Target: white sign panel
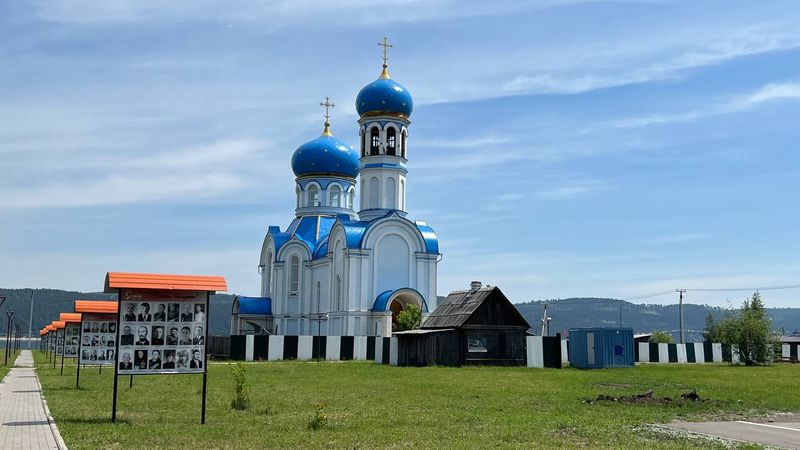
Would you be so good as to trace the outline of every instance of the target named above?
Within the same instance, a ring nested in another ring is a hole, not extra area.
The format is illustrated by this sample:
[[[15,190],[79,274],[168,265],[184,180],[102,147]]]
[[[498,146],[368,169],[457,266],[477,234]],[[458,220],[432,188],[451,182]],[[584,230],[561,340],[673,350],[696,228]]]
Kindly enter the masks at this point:
[[[120,307],[120,345],[117,361],[119,374],[158,374],[181,373],[204,373],[207,300],[206,292],[147,291],[123,291]]]
[[[80,337],[80,323],[66,323],[65,335],[64,358],[77,358],[79,349]]]
[[[80,347],[80,364],[93,365],[113,365],[115,358],[116,328],[117,326],[115,315],[101,314],[94,314],[84,313],[81,324]]]

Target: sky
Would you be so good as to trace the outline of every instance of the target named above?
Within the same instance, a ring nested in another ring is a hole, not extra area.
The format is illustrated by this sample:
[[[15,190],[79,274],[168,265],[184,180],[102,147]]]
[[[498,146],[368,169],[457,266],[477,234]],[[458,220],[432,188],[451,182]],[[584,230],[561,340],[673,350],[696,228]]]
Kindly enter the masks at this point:
[[[380,73],[382,37],[394,44],[389,55],[390,74],[411,92],[415,103],[408,143],[408,212],[411,219],[428,221],[440,238],[439,295],[466,287],[472,279],[499,286],[512,301],[591,296],[631,299],[640,303],[675,303],[678,295],[646,296],[678,289],[762,288],[800,284],[800,204],[800,2],[790,1],[618,1],[562,0],[487,2],[400,0],[324,2],[312,1],[198,0],[3,0],[0,9],[0,287],[42,287],[98,292],[108,271],[220,274],[227,277],[231,293],[259,295],[258,256],[268,225],[288,226],[294,215],[294,180],[289,161],[295,148],[321,134],[323,110],[317,105],[327,96],[335,102],[331,119],[334,135],[354,146],[358,142],[354,96]],[[689,291],[686,302],[738,306],[749,293]],[[767,306],[800,306],[800,289],[761,291]]]

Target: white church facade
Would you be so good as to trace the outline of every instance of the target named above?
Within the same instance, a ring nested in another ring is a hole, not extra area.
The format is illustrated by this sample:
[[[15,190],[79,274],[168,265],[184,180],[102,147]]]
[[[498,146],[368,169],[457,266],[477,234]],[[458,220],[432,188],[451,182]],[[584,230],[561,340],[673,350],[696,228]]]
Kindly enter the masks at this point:
[[[416,305],[425,313],[434,311],[437,300],[437,264],[441,257],[436,233],[425,222],[411,220],[406,213],[408,134],[413,103],[409,92],[389,76],[384,49],[384,66],[379,78],[361,89],[356,98],[359,144],[357,150],[333,136],[328,122],[327,99],[324,129],[321,136],[298,147],[292,157],[292,168],[296,178],[296,201],[295,218],[286,229],[270,225],[260,253],[261,296],[270,299],[274,326],[271,332],[286,335],[316,335],[320,326],[322,335],[343,336],[390,336],[396,315],[409,305]],[[328,319],[320,324],[317,320],[321,315]]]

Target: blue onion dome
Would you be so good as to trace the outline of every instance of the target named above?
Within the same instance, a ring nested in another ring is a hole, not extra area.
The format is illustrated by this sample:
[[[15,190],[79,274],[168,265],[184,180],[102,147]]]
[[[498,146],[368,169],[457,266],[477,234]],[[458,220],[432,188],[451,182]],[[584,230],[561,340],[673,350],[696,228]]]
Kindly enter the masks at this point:
[[[380,115],[378,114],[395,115],[399,115],[409,118],[413,109],[413,101],[411,96],[407,89],[399,83],[390,78],[385,64],[380,77],[360,90],[356,99],[356,105],[357,111],[360,116],[367,114]]]
[[[355,178],[359,171],[359,155],[357,151],[347,144],[333,137],[330,131],[329,125],[326,121],[322,136],[303,144],[295,150],[291,160],[292,169],[297,177],[312,175],[328,175]]]

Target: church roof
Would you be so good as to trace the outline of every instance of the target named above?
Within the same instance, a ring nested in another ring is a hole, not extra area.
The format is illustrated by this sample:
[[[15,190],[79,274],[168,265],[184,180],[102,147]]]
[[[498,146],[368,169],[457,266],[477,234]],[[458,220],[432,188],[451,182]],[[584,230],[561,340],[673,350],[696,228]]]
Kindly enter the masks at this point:
[[[347,144],[330,135],[323,135],[298,147],[292,157],[291,163],[293,171],[297,177],[316,175],[331,175],[355,178],[359,171],[359,156],[357,151]]]
[[[237,296],[235,299],[233,315],[237,313],[236,308],[236,303],[238,303],[238,314],[247,315],[272,315],[271,302],[271,298],[267,297],[253,297]]]
[[[399,83],[391,79],[380,77],[360,90],[356,99],[356,108],[359,115],[374,114],[400,115],[405,117],[409,117],[413,109],[413,101],[411,96],[407,89]]]

